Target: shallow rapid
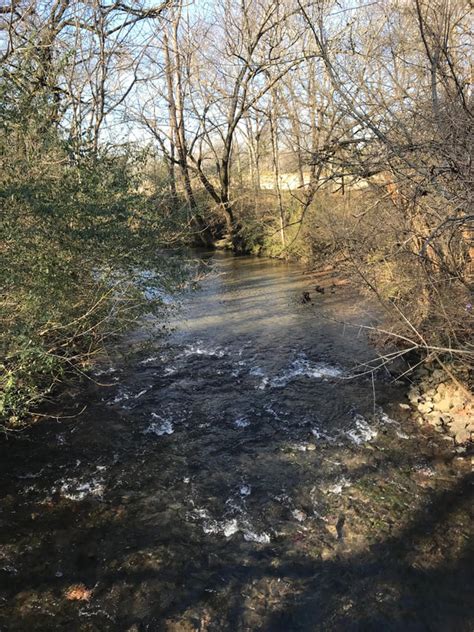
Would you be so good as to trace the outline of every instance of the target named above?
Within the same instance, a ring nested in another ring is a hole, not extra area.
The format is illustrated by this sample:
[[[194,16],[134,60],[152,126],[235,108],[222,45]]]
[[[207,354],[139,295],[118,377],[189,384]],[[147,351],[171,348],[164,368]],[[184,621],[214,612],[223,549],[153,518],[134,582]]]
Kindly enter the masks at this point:
[[[472,588],[469,515],[471,482],[469,457],[438,436],[411,421],[405,408],[405,387],[382,370],[373,377],[364,368],[376,355],[360,326],[374,322],[374,313],[357,294],[324,278],[326,292],[314,292],[315,282],[298,267],[280,262],[221,254],[205,255],[214,266],[198,290],[182,295],[170,333],[155,338],[127,362],[105,362],[94,378],[101,383],[71,394],[77,407],[88,406],[80,416],[44,422],[18,438],[2,440],[0,519],[0,630],[228,631],[401,630],[472,630],[473,621],[468,598]],[[311,291],[312,303],[301,302],[302,291]]]

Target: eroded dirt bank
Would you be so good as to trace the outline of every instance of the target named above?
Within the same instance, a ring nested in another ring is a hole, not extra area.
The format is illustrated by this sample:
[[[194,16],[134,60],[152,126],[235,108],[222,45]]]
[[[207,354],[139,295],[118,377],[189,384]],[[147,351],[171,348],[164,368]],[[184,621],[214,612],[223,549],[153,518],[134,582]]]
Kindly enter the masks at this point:
[[[322,295],[310,309],[299,300],[307,282],[298,268],[275,262],[218,255],[216,272],[197,293],[185,297],[177,318],[177,330],[145,352],[136,353],[127,365],[105,366],[99,380],[110,383],[108,388],[87,387],[76,400],[89,406],[79,418],[45,422],[16,439],[1,439],[0,558],[0,630],[260,631],[339,630],[471,630],[472,560],[470,514],[472,503],[471,461],[467,452],[456,452],[440,434],[412,423],[401,405],[407,401],[405,387],[380,374],[373,385],[370,376],[353,379],[354,369],[373,355],[357,328],[339,325],[336,320],[354,324],[370,320],[359,300],[347,289]]]

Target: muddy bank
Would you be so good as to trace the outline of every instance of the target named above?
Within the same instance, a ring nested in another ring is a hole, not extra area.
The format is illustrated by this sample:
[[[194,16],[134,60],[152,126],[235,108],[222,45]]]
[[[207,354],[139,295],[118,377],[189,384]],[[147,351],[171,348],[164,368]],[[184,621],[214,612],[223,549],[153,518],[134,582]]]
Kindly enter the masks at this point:
[[[299,299],[307,281],[296,266],[216,254],[216,271],[199,292],[183,297],[175,332],[123,364],[105,365],[99,379],[111,385],[100,389],[91,384],[75,399],[78,407],[85,401],[88,409],[78,418],[46,422],[14,439],[1,439],[0,556],[0,630],[163,630],[176,631],[268,630],[471,630],[474,622],[468,605],[472,588],[470,536],[471,464],[467,452],[456,454],[449,443],[430,428],[417,425],[400,405],[406,401],[405,387],[386,376],[353,378],[354,370],[374,355],[361,332],[350,323],[370,322],[371,313],[350,291],[321,294],[319,303],[308,308]]]

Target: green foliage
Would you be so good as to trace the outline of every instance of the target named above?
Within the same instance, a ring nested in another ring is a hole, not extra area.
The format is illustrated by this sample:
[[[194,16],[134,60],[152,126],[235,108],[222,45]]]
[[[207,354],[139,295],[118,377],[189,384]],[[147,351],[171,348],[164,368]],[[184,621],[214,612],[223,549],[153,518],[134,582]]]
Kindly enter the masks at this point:
[[[159,246],[169,240],[168,229],[152,200],[140,191],[138,178],[145,157],[125,149],[119,152],[108,151],[94,156],[72,150],[49,120],[49,108],[36,101],[33,108],[12,97],[12,88],[3,82],[0,90],[9,95],[0,111],[2,168],[0,176],[1,221],[0,226],[0,277],[2,281],[0,304],[0,418],[4,424],[19,424],[68,373],[87,368],[109,337],[117,335],[145,312],[163,309],[162,294],[181,281],[182,271],[159,253]]]

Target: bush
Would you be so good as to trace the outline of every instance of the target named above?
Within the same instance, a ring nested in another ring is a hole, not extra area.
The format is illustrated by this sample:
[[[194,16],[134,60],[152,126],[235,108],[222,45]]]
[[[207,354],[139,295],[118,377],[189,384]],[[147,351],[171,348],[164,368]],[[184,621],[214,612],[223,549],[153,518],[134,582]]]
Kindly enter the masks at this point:
[[[0,307],[0,348],[1,352],[0,415],[3,424],[18,425],[67,374],[83,370],[89,366],[108,338],[115,336],[143,313],[162,309],[160,293],[180,281],[180,270],[160,255],[158,247],[170,237],[164,221],[148,198],[139,191],[137,179],[143,157],[126,149],[119,152],[103,151],[100,155],[76,154],[41,115],[41,111],[11,107],[1,111],[3,168],[0,177],[0,198],[2,207],[0,276],[2,280]],[[161,292],[149,292],[154,286]]]

